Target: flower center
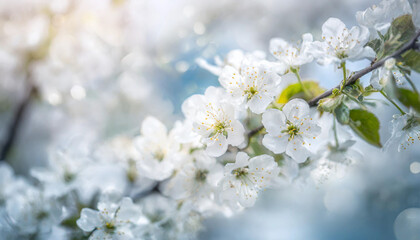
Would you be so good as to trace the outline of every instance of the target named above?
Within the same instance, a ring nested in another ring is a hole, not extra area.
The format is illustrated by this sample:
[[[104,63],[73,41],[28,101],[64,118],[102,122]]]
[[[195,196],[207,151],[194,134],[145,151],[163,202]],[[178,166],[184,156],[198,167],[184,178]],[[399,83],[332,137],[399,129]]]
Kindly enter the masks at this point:
[[[112,222],[106,222],[105,224],[105,228],[110,231],[115,230],[115,224]]]
[[[235,177],[239,179],[240,178],[246,176],[248,173],[248,168],[236,168],[238,169],[234,169],[232,172],[233,175],[235,175]]]
[[[288,141],[289,141],[293,140],[295,136],[299,134],[299,128],[294,125],[290,123],[287,124],[287,129],[282,131],[283,133],[287,133],[289,136]]]
[[[206,180],[208,172],[208,170],[199,170],[196,172],[195,179],[196,181],[200,182],[204,182]]]
[[[161,150],[157,150],[154,154],[154,158],[160,162],[163,161],[163,160],[165,156],[164,152]]]
[[[227,137],[228,134],[226,130],[224,130],[228,127],[227,126],[225,123],[217,121],[219,122],[215,123],[213,127],[214,131],[210,136],[210,137],[217,136],[220,134],[222,134]]]
[[[258,90],[253,86],[249,88],[250,89],[245,90],[245,94],[247,94],[247,96],[248,100],[252,98],[254,95],[258,94]]]

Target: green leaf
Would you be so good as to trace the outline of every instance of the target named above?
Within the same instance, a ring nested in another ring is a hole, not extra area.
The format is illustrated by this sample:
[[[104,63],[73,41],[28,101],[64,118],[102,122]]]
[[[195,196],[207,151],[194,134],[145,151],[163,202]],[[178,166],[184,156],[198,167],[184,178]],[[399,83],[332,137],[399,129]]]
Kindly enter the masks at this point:
[[[378,54],[381,50],[383,42],[379,39],[376,39],[372,40],[365,45],[370,47]]]
[[[342,103],[334,110],[334,113],[338,122],[342,124],[348,124],[350,120],[349,113],[350,115],[350,111],[349,109],[346,105]]]
[[[409,108],[410,107],[414,109],[418,112],[420,112],[420,95],[410,90],[402,88],[398,88],[397,93],[398,100],[405,106]]]
[[[403,58],[405,64],[411,68],[413,70],[417,72],[420,72],[420,52],[413,50],[410,49],[402,54],[402,58]]]
[[[290,85],[286,87],[278,97],[276,101],[277,103],[282,104],[286,104],[290,99],[297,98],[301,98],[307,100],[309,100],[321,94],[326,90],[322,88],[321,88],[317,82],[313,81],[302,81],[302,83],[305,87],[310,93],[309,96],[305,95],[301,85],[299,83],[295,83]]]
[[[387,32],[384,36],[380,36],[380,39],[376,39],[371,41],[367,45],[373,48],[377,54],[377,59],[383,58],[389,55],[397,50],[410,40],[414,36],[415,32],[415,27],[412,20],[412,16],[410,14],[406,14],[399,17],[393,20],[390,27]]]
[[[381,147],[379,131],[380,123],[374,114],[366,110],[360,109],[351,109],[350,112],[350,120],[349,125],[355,133],[367,142],[377,147]]]

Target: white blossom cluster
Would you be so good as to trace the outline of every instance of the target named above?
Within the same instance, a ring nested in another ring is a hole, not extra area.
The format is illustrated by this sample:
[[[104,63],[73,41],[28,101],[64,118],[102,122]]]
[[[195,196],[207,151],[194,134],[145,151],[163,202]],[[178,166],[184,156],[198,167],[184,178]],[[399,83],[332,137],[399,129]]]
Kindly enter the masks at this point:
[[[183,102],[182,111],[184,118],[169,128],[157,118],[149,116],[144,119],[136,136],[121,135],[96,146],[84,155],[71,148],[51,151],[48,167],[31,168],[30,177],[25,178],[15,174],[10,166],[4,163],[0,164],[0,236],[12,239],[195,239],[204,219],[219,214],[229,216],[253,205],[264,190],[290,184],[297,178],[313,178],[320,183],[327,178],[331,169],[342,169],[361,160],[361,154],[352,147],[356,142],[343,126],[338,132],[334,115],[327,113],[322,116],[311,109],[304,97],[290,99],[284,104],[278,102],[278,96],[285,89],[281,82],[290,75],[295,75],[301,83],[299,72],[304,65],[315,61],[323,66],[329,64],[343,68],[346,62],[364,59],[373,60],[376,53],[366,44],[377,31],[385,31],[396,16],[413,12],[408,2],[400,0],[384,0],[380,5],[356,14],[359,25],[349,28],[338,18],[329,18],[322,26],[322,36],[316,40],[310,33],[303,34],[301,43],[295,44],[280,38],[271,39],[268,49],[271,58],[260,52],[246,53],[240,50],[231,51],[224,60],[213,66],[200,59],[199,63],[217,76],[221,86],[210,86],[201,94],[192,95]],[[86,18],[86,28],[96,28],[98,36],[108,32],[92,23],[88,24],[92,16],[83,11],[90,1],[40,1],[35,6],[48,6],[45,11],[57,11],[64,14],[56,19],[49,19],[48,14],[38,19],[22,19],[26,23],[34,27],[33,35],[16,39],[0,50],[2,54],[24,57],[46,41],[50,42],[52,51],[36,62],[38,70],[30,73],[49,102],[61,101],[61,86],[41,82],[57,71],[71,79],[90,79],[111,75],[107,58],[99,48],[121,44],[118,33],[112,38],[102,37],[109,42],[104,43],[95,37],[88,36],[78,27],[60,28],[61,18],[75,19],[66,23],[77,23],[78,18]],[[394,117],[392,136],[387,145],[398,139],[403,139],[398,149],[402,150],[420,139],[419,113],[411,112]],[[386,60],[385,65],[372,74],[371,86],[379,91],[388,83],[392,71],[398,71],[394,58]],[[71,50],[54,52],[76,36],[86,39],[81,46],[76,40]],[[130,71],[122,70],[120,77],[124,79],[132,77]],[[104,15],[108,4],[95,8]],[[73,93],[79,96],[84,90],[75,88]],[[27,41],[24,45],[11,46],[17,41]],[[334,134],[327,136],[333,122]],[[75,54],[75,49],[81,49],[82,55]],[[18,26],[11,26],[12,31],[19,31]],[[121,17],[121,12],[108,17]],[[76,10],[67,12],[68,7]],[[78,32],[69,33],[62,29]],[[120,29],[111,25],[111,29]]]

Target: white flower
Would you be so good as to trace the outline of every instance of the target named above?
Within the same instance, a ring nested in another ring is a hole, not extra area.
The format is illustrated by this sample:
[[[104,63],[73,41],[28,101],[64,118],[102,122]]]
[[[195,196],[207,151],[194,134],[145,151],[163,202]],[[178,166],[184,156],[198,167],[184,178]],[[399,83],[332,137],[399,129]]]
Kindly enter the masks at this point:
[[[227,66],[228,66],[232,67],[238,71],[240,71],[242,63],[244,59],[252,59],[256,61],[265,59],[265,53],[260,51],[255,51],[251,53],[245,53],[241,50],[236,49],[229,52],[226,56],[224,60],[222,61],[219,56],[215,57],[215,64],[217,65],[212,65],[210,64],[205,60],[201,58],[197,59],[196,61],[199,66],[207,70],[213,74],[219,76],[221,73],[223,68]]]
[[[219,181],[223,175],[223,168],[221,164],[217,163],[216,159],[210,157],[203,151],[194,151],[189,159],[182,164],[182,168],[176,173],[176,175],[167,182],[161,184],[161,189],[162,193],[175,199],[187,199],[193,202],[196,207],[200,212],[207,209],[208,203],[214,201],[214,191]]]
[[[180,156],[178,151],[180,146],[173,138],[171,134],[168,134],[167,129],[164,124],[155,118],[149,116],[144,119],[141,128],[141,135],[135,139],[135,144],[141,155],[137,165],[139,173],[151,179],[160,181],[167,178],[172,175],[176,163],[179,159]]]
[[[309,53],[309,49],[313,40],[312,34],[307,33],[302,36],[303,42],[298,46],[289,43],[283,39],[277,38],[271,39],[269,48],[271,53],[279,62],[279,63],[283,65],[284,73],[286,73],[291,70],[297,69],[301,66],[308,63],[312,62],[313,58]]]
[[[219,78],[220,83],[232,96],[234,100],[241,104],[244,103],[249,107],[251,111],[258,114],[262,113],[273,100],[274,97],[277,93],[277,88],[280,78],[278,75],[271,71],[266,66],[254,64],[256,65],[242,66],[242,67],[240,72],[233,67],[227,66],[224,68]]]
[[[398,68],[395,64],[396,64],[396,60],[394,58],[390,58],[385,61],[383,67],[376,69],[373,71],[371,76],[370,83],[375,90],[381,90],[384,88],[394,88],[393,84],[389,84],[393,79],[394,78],[396,83],[402,85],[403,83],[402,77]],[[392,91],[389,92],[393,92],[393,89]]]
[[[38,180],[44,185],[44,193],[48,196],[62,196],[66,194],[71,190],[78,187],[76,186],[81,183],[77,181],[80,173],[91,161],[90,161],[84,157],[76,156],[71,156],[68,152],[62,151],[51,152],[48,159],[49,164],[48,167],[37,167],[30,170],[31,175]]]
[[[293,99],[284,106],[282,111],[275,109],[270,109],[265,112],[262,117],[262,122],[268,134],[265,135],[262,142],[265,147],[277,154],[285,152],[297,162],[301,163],[306,161],[310,154],[309,150],[307,150],[305,145],[311,145],[306,140],[315,139],[320,133],[320,128],[318,125],[314,124],[312,119],[309,115],[309,106],[303,99]]]
[[[406,0],[385,0],[380,2],[378,6],[374,5],[364,11],[358,11],[356,14],[356,18],[359,24],[368,28],[371,30],[372,35],[376,36],[377,35],[376,31],[383,33],[390,27],[392,21],[396,18],[405,14],[411,14],[412,10],[408,1]]]
[[[126,197],[118,202],[113,196],[109,199],[102,199],[98,204],[98,210],[87,208],[82,209],[80,217],[77,221],[77,226],[86,232],[93,232],[89,239],[136,239],[134,236],[133,231],[141,216],[141,212],[139,207],[133,204],[131,199]]]
[[[182,106],[182,110],[185,116],[193,122],[193,131],[202,136],[203,143],[207,145],[206,152],[211,156],[218,157],[225,153],[229,144],[237,146],[244,142],[244,134],[245,130],[242,124],[235,117],[235,109],[233,105],[227,102],[227,96],[222,88],[208,87],[204,95],[194,95],[185,100]]]
[[[403,115],[397,115],[397,114],[393,116],[392,125],[392,135],[385,144],[384,149],[387,149],[394,144],[398,144],[398,153],[402,150],[406,150],[409,146],[414,145],[416,141],[420,141],[420,116],[416,115],[414,111],[410,111],[410,112]]]
[[[239,152],[236,157],[236,162],[226,164],[225,169],[224,178],[220,184],[220,192],[219,197],[222,202],[227,202],[234,207],[238,205],[238,204],[243,207],[249,207],[253,206],[257,198],[259,191],[271,186],[272,181],[279,173],[280,169],[272,156],[266,155],[262,155],[251,158],[244,152]]]
[[[337,64],[337,65],[346,60],[358,60],[367,57],[374,57],[375,55],[374,51],[369,47],[365,47],[365,45],[369,39],[369,32],[367,28],[363,26],[359,27],[355,26],[350,29],[346,28],[345,24],[340,20],[336,18],[330,18],[322,25],[322,37],[323,41],[317,41],[313,42],[312,47],[310,51],[319,64],[326,65],[333,63]]]
[[[57,225],[61,222],[63,210],[61,205],[58,202],[56,198],[46,197],[41,190],[27,184],[25,189],[21,192],[15,193],[8,198],[5,205],[6,213],[10,223],[14,228],[21,235],[19,239],[28,239],[28,235],[49,233],[52,227]]]

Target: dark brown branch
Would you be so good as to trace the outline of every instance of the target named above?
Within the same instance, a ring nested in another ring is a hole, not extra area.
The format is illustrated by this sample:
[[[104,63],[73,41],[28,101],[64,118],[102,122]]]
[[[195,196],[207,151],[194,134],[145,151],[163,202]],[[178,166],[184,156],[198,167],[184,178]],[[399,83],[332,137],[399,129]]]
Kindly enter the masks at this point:
[[[415,47],[415,44],[417,39],[420,35],[420,31],[418,31],[414,37],[402,47],[398,50],[392,54],[372,64],[372,65],[361,70],[356,72],[346,80],[346,86],[352,84],[358,79],[370,72],[382,66],[388,58],[393,58],[397,57],[406,51],[410,49]],[[331,89],[316,97],[309,101],[308,104],[311,106],[315,106],[319,103],[317,102],[322,99],[331,95],[333,90],[334,89],[340,89],[340,85],[339,85],[332,89]]]
[[[8,129],[3,147],[1,149],[0,157],[0,161],[5,160],[9,153],[15,141],[21,125],[23,118],[25,112],[36,90],[34,86],[32,84],[27,94],[20,104],[19,105],[15,113]]]

